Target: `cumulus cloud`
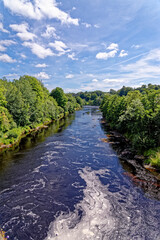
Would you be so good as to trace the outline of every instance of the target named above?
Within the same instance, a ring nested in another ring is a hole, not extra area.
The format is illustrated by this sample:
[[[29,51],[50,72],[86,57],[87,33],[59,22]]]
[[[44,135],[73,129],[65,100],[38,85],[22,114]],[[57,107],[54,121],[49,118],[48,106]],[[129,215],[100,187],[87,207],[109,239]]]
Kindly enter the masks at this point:
[[[1,31],[5,33],[9,33],[9,31],[5,29],[4,28],[2,23],[0,21],[0,31]]]
[[[77,60],[79,59],[75,57],[75,53],[71,53],[73,54],[68,54],[68,58],[72,59],[73,60]]]
[[[98,80],[97,79],[93,79],[92,82],[98,82]]]
[[[120,55],[119,53],[119,57],[124,57],[128,55],[128,54],[125,50],[121,50]]]
[[[51,56],[55,55],[50,48],[45,48],[42,46],[36,43],[29,42],[25,42],[24,41],[23,46],[30,48],[33,54],[34,54],[40,58],[43,59],[47,57],[47,56]]]
[[[50,78],[48,74],[44,72],[41,72],[34,75],[34,76],[39,79],[46,80],[44,79],[49,79]]]
[[[70,79],[74,77],[74,75],[72,74],[68,74],[68,76],[67,74],[65,78]]]
[[[49,43],[49,46],[53,47],[56,51],[63,53],[65,53],[67,48],[68,48],[65,43],[64,43],[61,41],[56,41],[53,43]]]
[[[21,53],[20,56],[24,59],[26,59],[27,58],[25,54]]]
[[[47,66],[44,62],[43,64],[39,64],[35,65],[35,67],[40,68],[44,68],[48,66],[48,64]]]
[[[118,44],[114,43],[112,43],[106,48],[109,50],[114,50],[118,51]]]
[[[7,50],[6,45],[7,47],[13,44],[16,44],[16,42],[12,40],[0,40],[0,50],[1,52],[6,50],[6,48]]]
[[[16,44],[16,42],[12,40],[0,40],[0,44],[5,46],[9,46],[13,44]]]
[[[100,28],[100,27],[98,24],[94,24],[95,29],[96,28]]]
[[[91,24],[87,23],[82,23],[82,26],[83,24],[86,28],[90,28],[91,26]]]
[[[0,52],[2,52],[6,50],[6,49],[7,48],[2,45],[0,45]]]
[[[115,56],[117,52],[117,50],[113,50],[109,52],[99,52],[96,56],[97,59],[101,59],[106,60],[109,58],[111,58],[115,57]]]
[[[33,2],[24,0],[3,0],[5,7],[9,8],[12,12],[29,18],[39,20],[43,18],[47,18],[52,19],[54,18],[59,20],[63,23],[70,24],[79,25],[79,20],[76,18],[71,18],[69,14],[59,9],[57,6],[56,0],[33,0]]]
[[[107,50],[112,50],[109,52],[99,52],[96,56],[97,59],[101,59],[106,60],[109,58],[111,58],[115,57],[115,56],[118,51],[118,44],[114,43],[112,43],[107,47],[106,48],[106,44],[103,43],[102,45],[104,45]]]
[[[24,23],[20,24],[11,24],[9,25],[12,30],[18,32],[16,35],[21,39],[24,41],[31,40],[32,40],[37,37],[36,35],[28,31],[29,26],[28,25],[27,23]]]
[[[9,55],[5,54],[0,54],[0,61],[9,63],[13,63],[17,61],[16,60],[11,58]]]
[[[47,25],[46,30],[45,32],[40,35],[43,37],[50,38],[51,37],[58,38],[58,37],[55,32],[56,32],[56,29],[53,27],[49,25]]]

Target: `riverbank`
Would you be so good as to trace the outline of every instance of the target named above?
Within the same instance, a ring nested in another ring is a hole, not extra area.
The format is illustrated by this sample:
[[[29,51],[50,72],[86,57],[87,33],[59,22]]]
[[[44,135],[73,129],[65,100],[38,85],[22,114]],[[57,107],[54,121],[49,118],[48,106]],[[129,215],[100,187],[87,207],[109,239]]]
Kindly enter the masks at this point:
[[[2,135],[4,136],[0,138],[0,154],[4,153],[6,151],[11,150],[11,151],[18,147],[21,142],[22,139],[33,133],[35,133],[40,131],[43,129],[48,128],[49,125],[53,123],[69,116],[71,114],[68,112],[64,112],[66,113],[61,113],[57,119],[53,120],[49,119],[46,121],[42,123],[36,124],[31,125],[33,126],[28,126],[24,127],[14,128],[11,130]],[[83,108],[76,108],[75,111],[78,111],[82,109]]]
[[[151,159],[154,153],[156,154],[155,150],[144,152],[143,154],[133,149],[131,142],[122,134],[111,128],[104,118],[103,118],[101,122],[103,128],[108,132],[107,137],[106,139],[102,139],[103,142],[107,142],[112,145],[113,149],[117,152],[119,158],[123,160],[124,161],[128,161],[132,160],[132,162],[134,161],[138,163],[144,168],[146,169],[153,174],[156,178],[160,180],[160,168],[154,164],[152,164]]]
[[[55,120],[48,120],[43,123],[35,124],[31,125],[33,126],[29,126],[14,128],[11,130],[10,130],[4,134],[3,135],[0,140],[0,154],[4,153],[4,152],[9,150],[13,150],[17,147],[18,147],[22,139],[35,132],[37,132],[41,130],[41,129],[48,128],[48,124],[49,125],[54,122],[64,118],[68,116],[69,114],[67,113],[65,114],[61,113],[63,114],[59,115],[59,118]]]

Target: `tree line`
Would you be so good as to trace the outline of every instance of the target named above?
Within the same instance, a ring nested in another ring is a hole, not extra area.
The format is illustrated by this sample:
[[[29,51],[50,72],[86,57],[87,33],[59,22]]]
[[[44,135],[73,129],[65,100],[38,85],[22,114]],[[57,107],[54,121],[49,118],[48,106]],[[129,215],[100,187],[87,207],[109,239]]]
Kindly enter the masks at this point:
[[[87,91],[83,92],[73,93],[72,94],[74,97],[82,99],[83,105],[98,106],[100,106],[101,103],[105,94],[105,93],[99,90],[95,91],[91,91],[89,92]]]
[[[116,129],[120,132],[124,134],[131,142],[133,147],[140,152],[147,154],[151,156],[149,161],[153,165],[160,167],[160,149],[159,151],[160,143],[160,85],[155,85],[150,84],[147,86],[143,85],[140,89],[133,89],[125,87],[113,93],[112,90],[104,96],[103,100],[100,107],[102,111],[103,115],[112,128]]]
[[[51,121],[61,118],[69,113],[73,113],[78,108],[82,107],[83,103],[82,99],[74,97],[72,94],[65,94],[63,89],[57,87],[50,92],[44,86],[41,81],[33,77],[25,75],[19,78],[19,80],[8,81],[5,79],[0,79],[0,145],[9,144],[14,143],[20,136],[22,134],[36,127]]]

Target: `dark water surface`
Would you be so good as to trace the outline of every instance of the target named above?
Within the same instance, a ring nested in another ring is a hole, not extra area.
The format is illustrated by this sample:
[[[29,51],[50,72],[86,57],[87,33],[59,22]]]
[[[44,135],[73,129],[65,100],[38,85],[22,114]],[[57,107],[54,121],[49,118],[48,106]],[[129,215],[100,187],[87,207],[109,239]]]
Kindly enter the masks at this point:
[[[85,107],[84,109],[71,116],[65,120],[51,126],[47,130],[43,130],[38,136],[25,139],[21,145],[20,150],[16,153],[8,153],[0,158],[0,225],[7,233],[12,240],[76,240],[107,240],[109,239],[114,240],[118,239],[125,240],[160,240],[160,205],[158,189],[154,189],[148,185],[149,191],[135,184],[132,180],[125,172],[115,152],[108,143],[100,141],[106,137],[105,133],[100,124],[101,114],[96,107]]]

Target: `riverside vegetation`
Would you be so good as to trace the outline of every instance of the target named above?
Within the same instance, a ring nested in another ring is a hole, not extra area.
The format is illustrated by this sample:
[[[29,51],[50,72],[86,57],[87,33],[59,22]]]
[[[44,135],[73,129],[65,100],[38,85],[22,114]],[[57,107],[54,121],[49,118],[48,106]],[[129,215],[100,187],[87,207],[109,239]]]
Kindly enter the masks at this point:
[[[117,91],[111,89],[109,93],[105,93],[101,91],[85,92],[67,94],[66,95],[62,89],[58,87],[49,92],[39,80],[34,77],[25,75],[16,80],[10,82],[5,79],[0,79],[0,148],[1,150],[12,146],[20,141],[21,137],[26,135],[32,131],[37,130],[51,122],[60,119],[85,105],[99,105],[104,117],[111,127],[117,130],[126,136],[132,144],[133,148],[137,150],[148,157],[147,163],[156,168],[160,168],[160,85],[155,85],[149,84],[136,89],[129,87],[123,87]]]
[[[32,131],[40,128],[44,126],[52,121],[62,118],[70,113],[72,113],[77,109],[81,108],[83,104],[83,100],[79,98],[74,97],[70,94],[65,94],[61,88],[57,88],[53,89],[51,93],[47,90],[41,82],[34,77],[28,76],[22,76],[19,80],[15,80],[10,82],[5,79],[0,79],[0,149],[9,148],[16,144],[20,141],[21,137],[26,135]]]
[[[146,163],[153,167],[160,169],[160,85],[155,85],[149,84],[148,86],[144,85],[140,88],[136,89],[128,88],[124,87],[118,91],[110,90],[110,93],[106,94],[101,104],[100,108],[106,120],[110,125],[112,129],[113,128],[117,130],[125,135],[127,139],[129,139],[132,144],[133,148],[137,150],[141,153],[149,157]]]

